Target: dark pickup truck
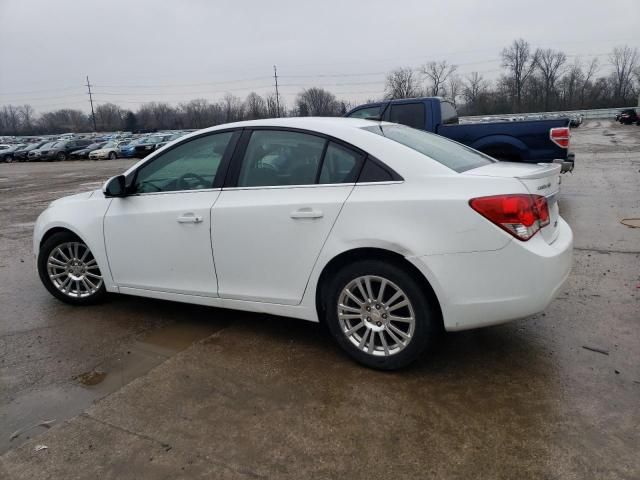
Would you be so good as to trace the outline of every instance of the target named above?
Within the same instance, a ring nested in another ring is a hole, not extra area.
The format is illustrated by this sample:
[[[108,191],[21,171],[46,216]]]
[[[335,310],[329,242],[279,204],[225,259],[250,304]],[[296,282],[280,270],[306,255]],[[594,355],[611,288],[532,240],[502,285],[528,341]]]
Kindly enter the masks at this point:
[[[573,171],[575,156],[569,150],[570,131],[568,118],[545,120],[459,124],[457,111],[452,103],[439,97],[426,97],[388,101],[358,106],[347,113],[345,117],[367,118],[398,123],[444,136],[487,154],[499,160],[533,163],[561,163],[563,172]]]

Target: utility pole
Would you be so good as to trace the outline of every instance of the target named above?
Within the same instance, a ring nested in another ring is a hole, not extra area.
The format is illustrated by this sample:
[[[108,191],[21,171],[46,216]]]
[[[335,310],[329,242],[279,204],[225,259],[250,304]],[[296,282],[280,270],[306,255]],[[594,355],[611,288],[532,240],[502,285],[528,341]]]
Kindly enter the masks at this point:
[[[276,65],[273,66],[274,70],[275,87],[276,93],[276,103],[277,115],[278,119],[280,117],[279,102],[278,78],[277,75],[277,69]]]
[[[91,87],[88,76],[86,77],[87,81],[88,93],[89,95],[91,107],[92,117],[94,129],[94,132],[97,132],[96,122],[93,104],[92,96]]]

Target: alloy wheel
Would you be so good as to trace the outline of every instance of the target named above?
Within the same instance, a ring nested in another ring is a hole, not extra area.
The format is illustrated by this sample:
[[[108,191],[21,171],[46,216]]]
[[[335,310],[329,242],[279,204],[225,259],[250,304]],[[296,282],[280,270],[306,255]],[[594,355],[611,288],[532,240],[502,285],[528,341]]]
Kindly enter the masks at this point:
[[[57,290],[67,296],[74,298],[88,298],[100,290],[103,280],[97,263],[88,247],[83,242],[67,242],[59,245],[51,251],[47,260],[47,273],[51,282]]]
[[[360,350],[373,356],[390,356],[398,353],[408,346],[414,335],[416,323],[416,317],[414,309],[408,296],[399,286],[387,279],[380,276],[370,275],[364,275],[356,278],[347,284],[340,293],[337,308],[339,324],[342,331],[349,341]]]

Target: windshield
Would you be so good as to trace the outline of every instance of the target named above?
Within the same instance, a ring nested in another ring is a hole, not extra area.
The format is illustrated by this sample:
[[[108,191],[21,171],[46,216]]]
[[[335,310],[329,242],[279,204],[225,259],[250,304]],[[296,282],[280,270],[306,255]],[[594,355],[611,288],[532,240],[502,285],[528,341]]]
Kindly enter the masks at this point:
[[[42,146],[41,148],[49,148],[53,147],[56,143],[57,142],[52,142],[48,143]]]
[[[495,162],[491,157],[458,143],[437,135],[401,125],[382,125],[363,127],[364,130],[380,135],[395,141],[415,150],[459,173]]]

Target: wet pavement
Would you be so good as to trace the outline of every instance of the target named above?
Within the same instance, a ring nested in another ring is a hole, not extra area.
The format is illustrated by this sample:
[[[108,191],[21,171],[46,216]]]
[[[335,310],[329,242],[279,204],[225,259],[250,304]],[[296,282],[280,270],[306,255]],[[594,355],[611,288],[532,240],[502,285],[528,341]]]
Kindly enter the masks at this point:
[[[128,166],[130,161],[0,165],[0,452],[0,478],[240,478],[640,478],[640,230],[621,223],[624,218],[640,218],[640,128],[593,120],[574,131],[572,142],[577,155],[576,173],[563,176],[560,210],[575,231],[574,271],[559,298],[541,315],[500,326],[446,335],[435,351],[404,372],[386,373],[371,371],[349,362],[320,326],[295,320],[121,296],[93,308],[74,308],[55,301],[39,283],[31,254],[30,231],[37,214],[50,200],[91,186]],[[49,447],[36,452],[37,444]]]

